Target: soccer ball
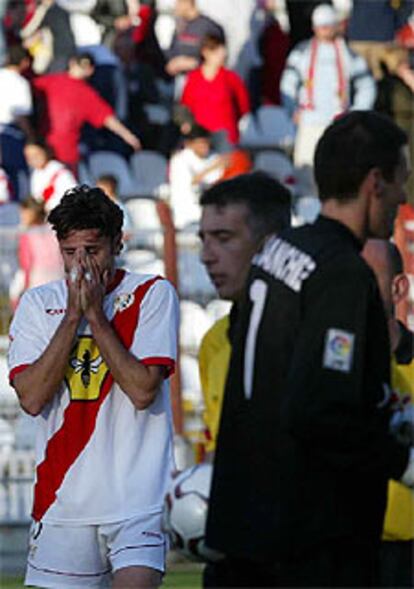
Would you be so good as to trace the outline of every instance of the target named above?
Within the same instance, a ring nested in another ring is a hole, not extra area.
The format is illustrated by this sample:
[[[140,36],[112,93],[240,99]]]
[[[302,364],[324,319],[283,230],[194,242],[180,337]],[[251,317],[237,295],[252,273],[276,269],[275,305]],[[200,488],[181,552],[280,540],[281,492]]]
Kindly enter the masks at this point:
[[[200,561],[217,561],[222,557],[218,552],[208,548],[205,544],[205,530],[212,473],[212,464],[199,464],[186,469],[173,478],[171,486],[165,497],[164,514],[164,530],[168,533],[172,547],[191,560]]]

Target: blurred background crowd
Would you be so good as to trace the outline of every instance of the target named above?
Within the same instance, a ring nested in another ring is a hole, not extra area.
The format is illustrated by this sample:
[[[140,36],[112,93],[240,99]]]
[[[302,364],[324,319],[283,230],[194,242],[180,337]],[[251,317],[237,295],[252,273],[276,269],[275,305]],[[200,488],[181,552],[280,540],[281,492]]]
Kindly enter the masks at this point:
[[[184,353],[181,360],[181,389],[190,412],[201,400],[196,354],[202,335],[227,305],[217,300],[203,268],[197,260],[197,226],[200,216],[199,195],[206,186],[251,170],[263,170],[284,183],[292,193],[294,224],[314,220],[319,208],[312,172],[313,148],[327,125],[338,115],[351,109],[376,109],[393,117],[408,133],[414,144],[414,0],[232,0],[0,0],[0,331],[5,335],[11,313],[24,289],[63,275],[56,242],[47,224],[47,214],[60,199],[64,191],[77,183],[97,184],[125,210],[124,236],[126,244],[120,262],[133,270],[164,273],[177,285],[182,302],[181,343]],[[401,208],[394,235],[404,256],[406,271],[414,275],[414,192],[411,178],[410,204]],[[414,324],[414,295],[405,313]]]

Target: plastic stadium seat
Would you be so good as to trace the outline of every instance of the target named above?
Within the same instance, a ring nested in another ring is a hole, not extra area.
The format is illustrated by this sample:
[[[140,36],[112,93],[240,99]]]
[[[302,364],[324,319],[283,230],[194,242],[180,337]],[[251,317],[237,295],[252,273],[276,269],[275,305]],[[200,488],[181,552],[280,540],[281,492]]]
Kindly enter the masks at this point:
[[[125,205],[130,215],[133,225],[134,234],[129,243],[130,247],[146,247],[158,249],[162,248],[164,240],[164,232],[157,211],[157,202],[154,198],[137,197],[126,200]]]
[[[131,175],[128,163],[121,155],[115,152],[105,151],[99,151],[90,153],[88,165],[92,180],[96,182],[100,176],[109,174],[115,176],[118,181],[118,193],[121,198],[132,196],[137,194],[137,188]]]
[[[143,249],[131,249],[122,254],[122,259],[126,268],[131,271],[143,274],[165,275],[165,269],[163,261],[152,251]]]
[[[130,159],[130,166],[135,188],[135,194],[147,196],[156,195],[159,187],[167,182],[167,159],[161,154],[157,152],[149,150],[143,150],[134,153]]]
[[[259,151],[256,156],[254,162],[254,169],[265,172],[277,179],[289,188],[294,189],[296,182],[294,167],[289,157],[277,150],[267,150],[265,151]]]
[[[78,167],[78,175],[79,183],[81,184],[94,185],[94,182],[95,183],[87,164],[86,161],[80,161]]]
[[[201,407],[203,403],[199,373],[198,360],[192,356],[184,353],[180,358],[180,370],[182,394],[183,405],[194,410],[196,410]]]
[[[179,249],[178,257],[179,292],[181,297],[194,299],[204,303],[216,294],[215,289],[210,280],[204,266],[201,262],[198,249],[194,251],[182,248],[184,249]]]
[[[317,217],[320,212],[321,206],[320,200],[316,197],[310,196],[303,196],[297,200],[295,207],[295,215],[293,220],[293,224],[297,226],[306,223],[313,223]]]
[[[162,226],[157,211],[156,204],[156,200],[151,198],[137,197],[126,200],[125,204],[131,216],[134,228],[138,230],[162,230]]]
[[[197,354],[199,346],[204,335],[211,325],[212,321],[202,306],[190,300],[182,300],[180,303],[180,342],[182,349]]]
[[[15,434],[12,425],[2,418],[0,418],[0,453],[3,455],[8,455],[11,451],[15,441]]]
[[[206,311],[210,319],[214,322],[229,314],[232,306],[232,302],[220,299],[213,299],[208,303],[206,307]]]
[[[243,116],[239,123],[240,137],[240,143],[241,147],[257,149],[268,147],[280,148],[288,150],[292,149],[296,132],[295,127],[284,108],[276,106],[262,106],[254,113],[249,113]]]

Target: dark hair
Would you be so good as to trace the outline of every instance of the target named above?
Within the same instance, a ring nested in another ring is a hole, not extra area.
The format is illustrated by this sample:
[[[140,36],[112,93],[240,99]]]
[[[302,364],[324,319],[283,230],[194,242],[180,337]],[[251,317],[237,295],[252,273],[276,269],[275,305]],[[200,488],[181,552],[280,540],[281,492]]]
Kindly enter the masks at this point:
[[[29,196],[19,203],[20,208],[24,210],[29,210],[34,212],[37,221],[43,223],[46,218],[46,213],[45,209],[44,202],[36,200],[33,196]]]
[[[85,64],[86,62],[90,67],[95,67],[96,63],[94,58],[93,55],[87,52],[78,52],[80,53],[75,53],[70,56],[69,58],[69,64],[71,63],[70,62],[74,62],[81,66]]]
[[[21,45],[16,44],[11,46],[7,49],[6,60],[6,65],[19,66],[24,59],[30,59],[30,54],[27,49],[26,49]]]
[[[200,46],[200,52],[206,49],[209,50],[213,50],[221,46],[225,46],[226,44],[224,36],[219,34],[206,34],[202,39]]]
[[[54,153],[53,149],[41,138],[35,137],[32,138],[28,138],[25,143],[25,147],[28,146],[35,146],[45,151],[46,155],[49,160],[54,158]]]
[[[231,204],[245,204],[249,211],[247,222],[253,234],[254,238],[259,240],[272,233],[279,232],[290,225],[291,205],[291,195],[288,189],[279,182],[264,172],[252,172],[254,173],[243,174],[231,179],[216,184],[205,191],[200,198],[200,206],[213,205],[224,207]]]
[[[64,239],[72,231],[88,229],[99,229],[100,235],[109,237],[112,239],[121,234],[123,222],[123,212],[100,188],[88,186],[84,184],[69,189],[65,192],[61,201],[49,214],[48,220],[56,234],[58,239]]]
[[[186,140],[191,140],[203,138],[204,139],[210,139],[211,135],[209,131],[201,125],[194,123],[191,127],[188,132],[183,134],[183,139]]]
[[[318,143],[315,154],[314,165],[314,173],[320,200],[324,201],[331,198],[345,200],[356,198],[361,184],[371,169],[378,167],[387,181],[393,181],[396,168],[400,160],[400,150],[407,142],[407,135],[388,116],[372,111],[353,111],[337,119],[326,129]]]

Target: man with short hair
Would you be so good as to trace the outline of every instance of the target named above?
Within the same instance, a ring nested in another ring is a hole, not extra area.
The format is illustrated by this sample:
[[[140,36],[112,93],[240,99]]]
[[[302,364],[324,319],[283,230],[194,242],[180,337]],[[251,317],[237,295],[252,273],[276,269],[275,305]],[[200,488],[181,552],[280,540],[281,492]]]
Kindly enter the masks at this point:
[[[289,191],[277,181],[262,172],[255,172],[239,176],[218,184],[205,191],[201,196],[200,203],[202,211],[199,232],[202,243],[201,258],[220,298],[234,303],[232,313],[217,321],[205,335],[201,344],[199,357],[201,381],[205,405],[204,417],[207,439],[206,448],[208,452],[214,452],[230,352],[229,330],[237,312],[237,303],[241,297],[253,255],[258,251],[270,234],[279,232],[290,226],[291,198]]]
[[[8,48],[6,56],[6,63],[0,69],[0,90],[2,98],[0,102],[0,140],[1,162],[10,180],[14,199],[27,196],[21,193],[20,174],[28,172],[23,150],[25,141],[33,135],[33,130],[30,120],[33,109],[31,90],[29,83],[23,74],[30,67],[30,56],[27,50],[18,44]]]
[[[176,295],[170,283],[157,276],[139,275],[116,269],[115,260],[122,246],[122,211],[101,190],[84,185],[67,191],[61,202],[49,215],[49,221],[56,232],[67,278],[27,291],[22,297],[11,325],[9,355],[10,380],[25,411],[37,418],[38,425],[35,487],[26,581],[28,585],[56,588],[75,587],[158,587],[165,565],[166,542],[161,523],[164,494],[173,468],[172,423],[167,380],[175,365],[178,316]]]
[[[276,180],[261,172],[257,172],[239,176],[211,187],[202,194],[200,202],[202,210],[199,233],[202,243],[201,259],[220,297],[233,303],[230,314],[216,321],[204,336],[200,346],[199,359],[200,377],[205,406],[203,418],[206,430],[206,442],[207,460],[212,459],[215,448],[225,384],[230,356],[231,348],[229,336],[237,316],[237,304],[243,293],[243,288],[253,255],[259,250],[268,235],[289,227],[291,212],[291,196],[288,190]],[[203,578],[203,587],[218,587],[226,584],[227,572],[227,563],[223,561],[216,563],[209,563],[205,568]]]
[[[84,124],[88,123],[97,128],[105,127],[120,137],[134,150],[140,149],[141,144],[138,138],[116,117],[112,108],[87,82],[94,72],[94,60],[89,54],[85,53],[74,56],[70,59],[67,72],[50,74],[38,77],[33,80],[34,89],[40,102],[41,112],[40,127],[49,146],[53,149],[56,159],[66,164],[76,174],[80,157],[79,148],[80,133]]]
[[[194,123],[189,131],[183,137],[183,148],[172,155],[169,167],[170,203],[176,228],[181,229],[192,223],[199,223],[201,211],[199,200],[201,190],[218,181],[224,173],[227,156],[215,153],[211,148],[211,136],[208,130]]]
[[[200,49],[202,41],[207,34],[218,35],[224,42],[224,32],[221,26],[208,17],[200,13],[197,6],[196,0],[176,0],[175,7],[175,12],[177,19],[177,26],[169,49],[167,54],[168,60],[166,67],[167,73],[174,77],[180,74],[185,74],[194,69],[200,64],[201,58]]]
[[[334,7],[328,4],[321,4],[312,11],[312,20],[313,34],[312,38],[295,46],[288,56],[281,80],[281,94],[282,102],[297,126],[297,131],[293,157],[295,166],[299,167],[304,193],[316,194],[312,170],[315,147],[324,130],[336,116],[350,110],[358,109],[363,110],[373,108],[376,95],[376,86],[365,60],[350,49],[346,41],[339,33],[339,19]]]
[[[408,296],[409,282],[404,270],[402,257],[396,245],[388,240],[368,239],[362,252],[363,257],[375,273],[387,317],[392,354],[391,379],[393,392],[396,398],[396,406],[406,411],[414,401],[414,334],[407,329],[404,324],[397,320],[395,307]],[[387,507],[381,546],[379,587],[412,587],[413,582],[414,528],[414,498],[411,490],[397,481],[389,481]],[[405,430],[414,426],[406,421]]]
[[[410,448],[392,435],[389,387],[390,352],[387,324],[375,277],[359,253],[367,237],[389,238],[398,207],[407,199],[404,187],[409,173],[406,134],[389,119],[372,111],[355,111],[341,117],[329,126],[318,143],[315,159],[315,173],[323,212],[314,224],[287,230],[267,240],[263,249],[253,259],[232,341],[232,352],[217,443],[206,536],[206,545],[224,553],[232,566],[232,586],[279,587],[376,587],[378,551],[384,516],[388,478],[401,479],[408,486],[414,485]]]

